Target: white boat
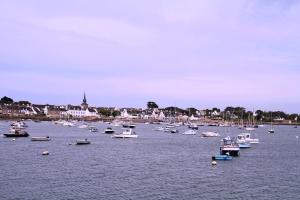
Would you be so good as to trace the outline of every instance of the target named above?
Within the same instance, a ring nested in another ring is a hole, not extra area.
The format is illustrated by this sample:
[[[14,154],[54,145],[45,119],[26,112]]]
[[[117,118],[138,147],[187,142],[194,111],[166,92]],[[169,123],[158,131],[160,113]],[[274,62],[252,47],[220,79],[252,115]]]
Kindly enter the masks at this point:
[[[98,132],[98,129],[95,127],[90,127],[89,130],[91,132]]]
[[[196,135],[197,132],[195,130],[189,129],[191,130],[188,130],[182,133],[184,135]]]
[[[162,127],[157,127],[153,130],[158,131],[164,131],[164,128]]]
[[[28,126],[24,123],[26,122],[20,121],[16,122],[14,122],[10,125],[12,128],[23,129],[27,128]]]
[[[64,121],[63,126],[74,127],[76,125],[74,123],[70,122],[65,122]]]
[[[251,134],[249,133],[241,133],[244,135],[245,139],[245,141],[250,143],[253,144],[258,144],[259,143],[259,139],[257,139],[251,138]]]
[[[115,132],[111,127],[107,127],[104,131],[103,133],[108,134],[113,134]]]
[[[112,135],[112,138],[136,138],[139,136],[131,129],[125,129],[122,133],[118,134],[116,134]]]
[[[205,137],[218,137],[221,135],[219,133],[210,131],[206,131],[208,132],[202,132],[202,136]]]
[[[256,129],[253,127],[246,127],[245,130],[250,131],[254,131]]]
[[[86,139],[79,139],[81,140],[76,140],[76,145],[84,145],[92,143]]]
[[[252,145],[248,142],[247,142],[244,134],[239,134],[236,139],[236,143],[238,144],[240,148],[250,148],[251,146]]]
[[[89,126],[85,124],[81,125],[79,125],[78,128],[83,129],[90,127]]]
[[[32,136],[31,141],[49,141],[52,139],[48,136],[44,137],[33,137]]]
[[[222,138],[222,143],[220,149],[220,154],[222,155],[239,156],[239,152],[240,148],[239,146],[234,139],[233,139],[228,136],[229,137],[227,137],[223,139]]]

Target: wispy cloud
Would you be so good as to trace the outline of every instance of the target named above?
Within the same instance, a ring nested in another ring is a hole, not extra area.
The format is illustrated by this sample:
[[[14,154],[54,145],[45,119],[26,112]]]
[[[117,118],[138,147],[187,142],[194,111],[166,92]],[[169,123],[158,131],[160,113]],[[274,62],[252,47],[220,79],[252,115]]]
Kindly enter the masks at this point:
[[[96,1],[53,1],[43,2],[30,0],[25,3],[20,1],[8,1],[0,3],[0,44],[0,73],[6,76],[1,81],[1,95],[13,91],[17,95],[25,91],[37,97],[40,93],[50,101],[57,101],[51,96],[68,94],[73,97],[80,94],[86,89],[98,101],[102,96],[96,92],[100,88],[110,99],[103,103],[112,102],[119,104],[133,102],[143,106],[147,98],[156,99],[164,104],[171,103],[171,99],[183,105],[205,106],[209,102],[220,105],[233,103],[253,107],[260,105],[264,102],[269,105],[282,105],[286,102],[294,102],[300,95],[297,89],[297,80],[300,76],[300,59],[298,55],[300,44],[298,22],[300,15],[300,3],[296,1],[258,1],[239,0],[227,2],[223,1],[198,1],[194,0],[182,1],[112,1],[108,2]],[[4,80],[8,81],[18,76],[17,81],[10,85],[2,84]],[[120,96],[125,98],[128,102],[120,101]],[[287,104],[286,109],[293,109]]]

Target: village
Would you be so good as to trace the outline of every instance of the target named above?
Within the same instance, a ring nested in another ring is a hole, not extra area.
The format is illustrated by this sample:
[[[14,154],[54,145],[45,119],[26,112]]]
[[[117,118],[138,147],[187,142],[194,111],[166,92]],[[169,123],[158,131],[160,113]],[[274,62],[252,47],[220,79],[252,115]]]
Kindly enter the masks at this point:
[[[34,104],[28,101],[21,101],[15,102],[9,97],[3,97],[0,102],[0,119],[28,119],[48,121],[49,120],[57,120],[62,119],[66,120],[70,119],[74,120],[97,121],[112,121],[116,119],[139,122],[151,122],[168,121],[185,122],[192,121],[200,123],[212,123],[216,124],[229,123],[239,124],[242,120],[244,124],[251,123],[267,123],[271,121],[278,124],[297,124],[299,119],[298,114],[287,114],[281,111],[271,112],[266,112],[258,110],[255,112],[247,111],[242,107],[226,107],[223,112],[218,108],[207,109],[199,110],[201,109],[191,108],[183,109],[176,107],[172,107],[160,108],[155,102],[149,101],[147,104],[147,108],[127,108],[105,107],[101,107],[89,106],[85,92],[82,101],[80,105],[53,105],[47,104],[43,105],[39,104]],[[273,113],[273,119],[269,118]]]

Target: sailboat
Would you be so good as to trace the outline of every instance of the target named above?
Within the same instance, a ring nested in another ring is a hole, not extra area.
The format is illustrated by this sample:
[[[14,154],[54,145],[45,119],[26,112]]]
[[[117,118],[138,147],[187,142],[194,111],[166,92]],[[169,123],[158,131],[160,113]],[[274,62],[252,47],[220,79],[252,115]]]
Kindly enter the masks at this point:
[[[271,128],[267,131],[270,133],[275,133],[275,130],[273,129],[272,116],[272,111],[271,114]]]

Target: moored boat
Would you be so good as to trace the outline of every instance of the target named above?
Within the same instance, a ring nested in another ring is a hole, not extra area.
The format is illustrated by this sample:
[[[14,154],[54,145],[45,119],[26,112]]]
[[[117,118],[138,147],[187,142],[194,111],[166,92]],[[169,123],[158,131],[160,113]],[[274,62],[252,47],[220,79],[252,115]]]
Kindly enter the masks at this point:
[[[118,134],[116,134],[112,135],[112,138],[136,138],[139,136],[131,129],[125,129],[122,133]]]
[[[241,133],[244,135],[245,139],[245,141],[250,143],[253,144],[258,144],[259,143],[259,139],[253,138],[251,138],[251,134],[249,133]]]
[[[205,131],[207,132],[203,132],[200,134],[204,137],[218,137],[221,135],[219,133],[210,131]]]
[[[250,148],[251,146],[252,145],[248,142],[247,142],[244,134],[239,134],[237,137],[236,142],[240,148]]]
[[[111,127],[107,127],[104,131],[103,133],[108,134],[113,134],[115,132]]]
[[[233,157],[229,155],[225,154],[226,155],[221,155],[220,154],[212,156],[212,160],[232,160]]]
[[[86,145],[92,143],[86,139],[78,139],[80,140],[76,140],[76,145]]]
[[[32,136],[31,141],[49,141],[52,139],[48,136],[44,137],[33,137]]]
[[[83,125],[79,125],[78,128],[83,129],[90,127],[86,124],[81,124]]]
[[[169,132],[174,133],[179,133],[179,130],[175,129],[173,129]]]
[[[28,137],[29,135],[27,132],[21,129],[12,129],[9,131],[9,133],[2,134],[6,137]]]
[[[275,130],[272,128],[267,131],[270,133],[275,133]]]
[[[89,131],[93,133],[94,132],[98,132],[98,129],[95,127],[91,127],[90,126]]]
[[[222,143],[220,149],[220,153],[221,155],[225,155],[229,154],[231,156],[239,156],[239,152],[240,148],[239,146],[233,138],[230,138],[229,136],[227,137],[223,139],[222,138]]]
[[[196,124],[191,124],[187,127],[193,130],[198,130],[198,125]]]
[[[196,135],[197,132],[195,130],[191,129],[189,130],[188,130],[182,133],[184,135]]]

